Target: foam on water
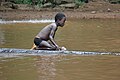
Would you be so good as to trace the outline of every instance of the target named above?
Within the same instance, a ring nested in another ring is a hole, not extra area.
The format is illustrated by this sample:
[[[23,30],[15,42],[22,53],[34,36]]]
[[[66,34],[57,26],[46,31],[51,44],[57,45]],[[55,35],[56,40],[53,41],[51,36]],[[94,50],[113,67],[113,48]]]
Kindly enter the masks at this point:
[[[0,20],[0,24],[8,24],[21,23],[47,23],[54,22],[54,20],[50,19],[45,19],[43,20],[18,20],[8,21]]]

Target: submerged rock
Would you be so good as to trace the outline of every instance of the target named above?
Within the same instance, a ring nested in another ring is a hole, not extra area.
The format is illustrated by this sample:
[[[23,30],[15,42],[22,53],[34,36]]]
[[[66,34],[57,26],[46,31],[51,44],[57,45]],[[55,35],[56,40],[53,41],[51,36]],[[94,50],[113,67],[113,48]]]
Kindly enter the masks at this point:
[[[35,55],[48,54],[73,54],[86,55],[120,55],[120,53],[116,53],[106,52],[90,52],[76,51],[68,51],[64,50],[66,51],[60,50],[61,51],[51,50],[35,50],[25,49],[21,49],[7,48],[0,48],[0,55],[3,54],[7,54],[8,52],[9,56],[12,52],[13,53],[16,55],[20,55],[18,54],[25,55]]]

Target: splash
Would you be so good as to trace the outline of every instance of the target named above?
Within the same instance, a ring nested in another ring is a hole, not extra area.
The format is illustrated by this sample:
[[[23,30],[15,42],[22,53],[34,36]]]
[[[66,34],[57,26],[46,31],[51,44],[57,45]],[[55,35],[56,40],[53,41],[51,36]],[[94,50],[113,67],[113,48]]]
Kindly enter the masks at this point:
[[[0,24],[8,24],[21,23],[50,23],[55,21],[51,19],[45,19],[43,20],[18,20],[8,21],[0,20]]]

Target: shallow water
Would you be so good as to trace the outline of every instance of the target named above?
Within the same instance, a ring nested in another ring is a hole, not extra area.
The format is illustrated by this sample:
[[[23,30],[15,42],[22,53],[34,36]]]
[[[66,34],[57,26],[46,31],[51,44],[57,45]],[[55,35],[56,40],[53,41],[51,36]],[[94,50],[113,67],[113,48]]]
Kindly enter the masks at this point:
[[[102,56],[89,56],[71,55],[54,55],[50,56],[50,55],[48,56],[26,56],[14,58],[6,58],[0,59],[0,80],[119,80],[120,78],[120,58],[119,56],[110,56],[106,55]]]
[[[84,55],[64,54],[57,54],[53,55],[49,55],[29,56],[24,56],[26,55],[20,56],[13,56],[6,58],[0,58],[0,80],[119,80],[120,78],[120,56],[110,55]],[[119,37],[120,31],[120,20],[113,20],[115,19],[110,20],[106,19],[102,20],[96,19],[90,20],[71,20],[66,22],[66,25],[58,30],[55,38],[56,42],[61,46],[65,46],[69,50],[91,51],[106,51],[113,52],[111,51],[120,52],[120,35]],[[35,23],[37,24],[29,23],[17,23],[15,24],[0,24],[0,47],[7,48],[21,48],[28,49],[32,47],[33,41],[34,36],[46,25],[50,23]]]
[[[73,50],[90,51],[95,51],[116,52],[120,52],[120,20],[118,19],[79,19],[75,20],[68,20],[63,28],[59,28],[55,37],[56,42],[61,46],[65,46],[68,50]],[[35,23],[37,24],[29,23],[17,23],[15,24],[13,20],[13,22],[14,24],[0,24],[0,47],[9,48],[21,48],[28,49],[32,47],[34,36],[45,26],[50,23]]]

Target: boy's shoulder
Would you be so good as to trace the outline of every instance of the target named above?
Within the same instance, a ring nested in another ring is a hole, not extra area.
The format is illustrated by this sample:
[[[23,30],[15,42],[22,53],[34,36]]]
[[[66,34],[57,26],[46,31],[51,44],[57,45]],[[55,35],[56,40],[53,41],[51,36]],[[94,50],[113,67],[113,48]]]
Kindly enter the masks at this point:
[[[52,23],[48,25],[47,24],[46,28],[52,28],[50,29],[54,28],[58,28],[57,27],[56,23]]]
[[[50,24],[49,25],[53,27],[57,27],[56,23],[55,22]]]

